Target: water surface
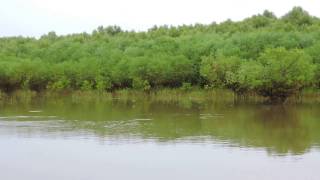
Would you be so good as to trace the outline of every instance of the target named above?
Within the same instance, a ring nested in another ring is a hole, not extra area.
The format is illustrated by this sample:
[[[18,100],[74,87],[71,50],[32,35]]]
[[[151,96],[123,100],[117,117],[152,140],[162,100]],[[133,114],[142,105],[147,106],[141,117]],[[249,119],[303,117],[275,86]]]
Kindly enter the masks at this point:
[[[103,101],[74,101],[70,98],[46,99],[39,98],[26,103],[20,102],[2,103],[0,107],[0,179],[11,180],[24,180],[117,179],[135,179],[139,180],[148,179],[242,179],[246,180],[267,179],[282,179],[299,180],[303,179],[318,180],[320,176],[318,169],[320,165],[320,105],[316,104],[276,105],[270,105],[246,103],[224,102],[214,103],[215,102],[197,103],[191,101],[177,102],[166,102],[147,100],[128,100],[122,101],[118,99]]]

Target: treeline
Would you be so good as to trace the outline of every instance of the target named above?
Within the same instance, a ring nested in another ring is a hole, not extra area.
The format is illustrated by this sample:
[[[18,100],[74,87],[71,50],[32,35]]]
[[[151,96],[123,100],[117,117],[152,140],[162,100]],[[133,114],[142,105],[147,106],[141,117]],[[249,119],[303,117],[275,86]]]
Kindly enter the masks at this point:
[[[0,38],[0,90],[8,92],[18,89],[45,90],[72,90],[76,89],[87,90],[96,89],[101,91],[128,88],[148,90],[153,88],[170,87],[181,87],[199,86],[205,88],[213,88],[218,87],[231,89],[240,94],[252,92],[274,99],[283,99],[298,92],[305,87],[311,87],[320,88],[320,19],[310,15],[300,7],[296,7],[282,17],[276,17],[272,12],[266,11],[262,14],[256,15],[239,22],[228,20],[219,24],[215,23],[207,25],[198,24],[173,27],[166,26],[154,27],[145,32],[123,31],[119,26],[99,27],[91,33],[85,33],[57,36],[55,32],[51,32],[38,39],[21,37],[6,37]]]

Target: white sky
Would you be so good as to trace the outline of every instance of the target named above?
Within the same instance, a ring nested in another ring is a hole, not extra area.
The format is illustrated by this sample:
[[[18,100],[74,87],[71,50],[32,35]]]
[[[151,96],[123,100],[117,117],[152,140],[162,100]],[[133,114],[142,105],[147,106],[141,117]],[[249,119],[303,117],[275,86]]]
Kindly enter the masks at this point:
[[[221,22],[229,18],[233,20],[240,20],[255,14],[260,13],[267,9],[273,12],[278,16],[282,16],[294,6],[301,6],[312,15],[320,17],[320,0],[0,0],[0,36],[14,36],[18,35],[39,37],[41,35],[53,30],[58,34],[63,34],[85,32],[90,32],[99,26],[118,25],[127,30],[146,30],[154,25],[164,25],[162,24],[175,25],[201,23]]]

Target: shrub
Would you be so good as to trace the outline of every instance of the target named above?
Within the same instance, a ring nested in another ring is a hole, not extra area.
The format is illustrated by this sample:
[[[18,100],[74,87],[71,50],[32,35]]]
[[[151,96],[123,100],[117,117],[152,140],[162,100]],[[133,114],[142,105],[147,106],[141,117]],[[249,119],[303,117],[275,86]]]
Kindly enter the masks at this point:
[[[241,61],[242,60],[236,57],[226,57],[222,55],[220,55],[216,57],[210,56],[202,58],[202,60],[200,70],[200,74],[207,82],[208,80],[208,85],[216,87],[226,87],[234,90],[238,87],[236,85],[235,74],[238,70],[240,66]]]
[[[134,89],[147,91],[151,89],[151,87],[148,81],[147,80],[143,80],[138,78],[134,78],[133,81],[132,86]]]
[[[185,83],[187,82],[183,83],[181,87],[180,88],[181,90],[185,91],[189,91],[193,88],[192,87],[191,83]]]
[[[87,80],[84,80],[81,85],[81,90],[86,91],[92,90],[93,88],[93,83]]]
[[[102,76],[98,76],[95,80],[96,83],[95,88],[99,91],[111,90],[112,88],[112,83],[110,79],[111,78],[105,78]]]
[[[61,78],[61,79],[52,83],[49,83],[47,87],[47,89],[56,91],[65,90],[70,88],[70,80],[69,80],[65,78]]]
[[[291,95],[299,92],[303,87],[307,85],[313,80],[315,67],[311,62],[311,58],[307,55],[301,50],[287,50],[283,48],[277,48],[273,49],[268,49],[260,56],[259,61],[263,67],[261,74],[257,74],[258,77],[253,85],[258,93],[264,96],[268,97],[272,100],[279,100],[284,101],[287,97]]]

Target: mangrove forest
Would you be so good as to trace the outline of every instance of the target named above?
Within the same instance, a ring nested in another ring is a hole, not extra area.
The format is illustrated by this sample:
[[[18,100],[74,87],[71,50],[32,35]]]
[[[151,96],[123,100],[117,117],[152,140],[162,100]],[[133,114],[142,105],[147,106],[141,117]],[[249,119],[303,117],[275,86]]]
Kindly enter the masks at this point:
[[[137,32],[124,30],[117,26],[99,27],[90,33],[81,33],[65,35],[58,35],[52,31],[38,38],[30,37],[0,37],[0,89],[4,92],[10,92],[21,89],[37,91],[91,90],[104,91],[110,91],[129,88],[145,91],[162,88],[177,88],[186,89],[197,87],[205,89],[218,88],[230,89],[237,94],[245,94],[252,93],[275,100],[284,100],[288,97],[298,93],[305,88],[312,88],[316,89],[320,87],[320,18],[311,15],[300,7],[295,7],[282,17],[277,17],[271,12],[267,10],[260,14],[238,21],[227,20],[219,23],[172,26],[165,25],[152,27],[147,31]]]

